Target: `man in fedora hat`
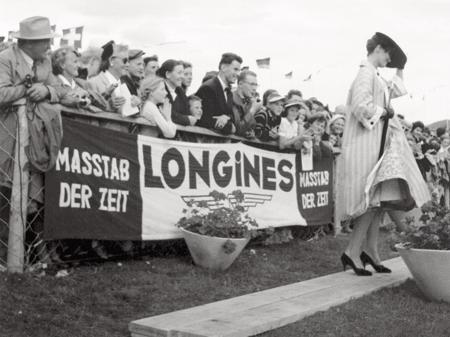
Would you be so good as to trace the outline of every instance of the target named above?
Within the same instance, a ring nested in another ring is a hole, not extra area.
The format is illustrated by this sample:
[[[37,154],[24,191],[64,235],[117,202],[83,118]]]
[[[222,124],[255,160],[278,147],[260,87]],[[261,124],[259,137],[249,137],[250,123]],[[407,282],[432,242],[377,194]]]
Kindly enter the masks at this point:
[[[51,38],[56,36],[51,30],[48,18],[36,16],[21,21],[19,31],[14,33],[13,37],[17,39],[17,44],[13,44],[7,49],[0,53],[0,187],[10,189],[13,175],[14,161],[14,150],[16,142],[15,138],[18,120],[16,115],[17,107],[12,104],[21,98],[25,98],[32,102],[40,102],[46,100],[57,103],[63,92],[58,90],[59,86],[53,74],[48,54]],[[30,204],[36,206],[36,202],[43,203],[43,195],[42,191],[43,183],[42,175],[36,174],[31,174],[30,181],[29,197],[34,201]],[[29,212],[36,212],[36,207],[29,207]]]

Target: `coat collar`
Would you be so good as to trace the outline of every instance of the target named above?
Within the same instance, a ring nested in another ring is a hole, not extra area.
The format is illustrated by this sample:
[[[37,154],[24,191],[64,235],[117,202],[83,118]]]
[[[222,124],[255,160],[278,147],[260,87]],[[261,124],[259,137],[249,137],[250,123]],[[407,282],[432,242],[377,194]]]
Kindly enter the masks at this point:
[[[15,64],[16,71],[19,76],[20,79],[23,79],[27,76],[25,75],[29,75],[34,76],[31,72],[31,68],[29,66],[22,53],[23,53],[15,43],[12,47],[12,49],[15,59],[16,63]]]
[[[360,67],[367,67],[372,70],[378,74],[378,69],[371,63],[367,60],[362,60],[360,64]]]

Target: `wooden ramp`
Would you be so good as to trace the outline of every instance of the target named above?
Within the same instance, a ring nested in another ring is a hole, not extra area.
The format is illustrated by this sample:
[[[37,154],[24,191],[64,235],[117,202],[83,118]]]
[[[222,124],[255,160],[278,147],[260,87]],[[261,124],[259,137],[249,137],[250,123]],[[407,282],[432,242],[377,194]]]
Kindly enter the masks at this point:
[[[251,336],[295,322],[315,313],[346,302],[351,299],[360,297],[383,288],[397,286],[412,276],[399,256],[390,260],[382,262],[394,272],[389,274],[375,274],[370,277],[358,277],[350,270],[280,287],[254,293],[169,313],[133,321],[128,325],[132,337],[154,337],[158,336],[173,337],[230,337]]]

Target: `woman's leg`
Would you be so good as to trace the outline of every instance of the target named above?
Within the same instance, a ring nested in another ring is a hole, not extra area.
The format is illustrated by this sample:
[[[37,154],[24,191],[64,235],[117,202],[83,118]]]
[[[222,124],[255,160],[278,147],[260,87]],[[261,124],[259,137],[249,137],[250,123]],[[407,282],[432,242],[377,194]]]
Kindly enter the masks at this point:
[[[378,250],[378,246],[379,228],[382,221],[384,217],[385,211],[381,210],[376,210],[374,214],[373,218],[369,226],[367,233],[367,239],[365,243],[364,251],[373,259],[376,264],[380,264],[381,261],[379,255]]]
[[[371,224],[373,218],[375,214],[375,212],[371,210],[365,213],[352,221],[353,223],[353,232],[352,230],[349,243],[344,253],[349,256],[353,261],[358,268],[362,268],[362,264],[360,258],[362,246],[366,240],[368,229]]]

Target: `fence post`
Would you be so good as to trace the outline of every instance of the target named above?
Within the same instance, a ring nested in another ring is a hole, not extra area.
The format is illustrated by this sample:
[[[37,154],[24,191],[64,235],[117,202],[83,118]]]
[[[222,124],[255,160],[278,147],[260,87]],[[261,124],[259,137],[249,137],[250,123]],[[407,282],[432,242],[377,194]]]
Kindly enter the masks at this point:
[[[17,116],[18,126],[16,133],[16,142],[14,154],[14,166],[12,186],[10,212],[8,245],[7,268],[8,272],[15,273],[23,273],[24,265],[24,238],[27,219],[28,190],[29,178],[29,173],[25,151],[25,147],[28,143],[28,122],[26,112],[25,98],[14,103],[18,106]]]

